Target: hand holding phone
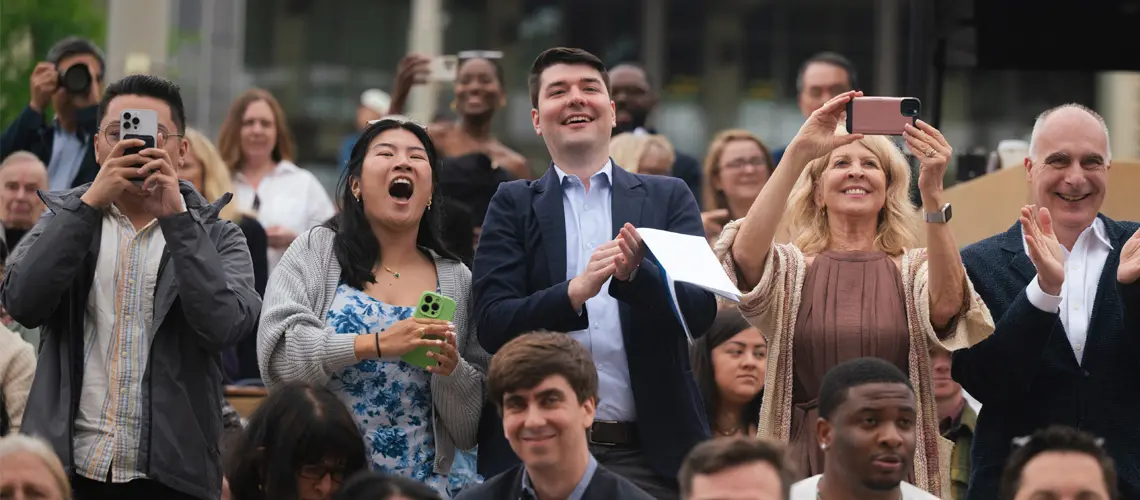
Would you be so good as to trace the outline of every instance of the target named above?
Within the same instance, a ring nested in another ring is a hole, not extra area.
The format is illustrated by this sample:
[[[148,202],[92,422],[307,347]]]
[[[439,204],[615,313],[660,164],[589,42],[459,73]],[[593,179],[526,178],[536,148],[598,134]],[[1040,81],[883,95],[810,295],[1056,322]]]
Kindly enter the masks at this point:
[[[921,101],[916,98],[890,97],[855,97],[846,103],[846,130],[850,133],[858,133],[868,135],[903,135],[905,125],[917,126],[917,122],[921,111]]]
[[[444,55],[432,57],[429,67],[429,80],[435,82],[454,82],[457,75],[458,61],[458,57],[454,55]]]
[[[422,295],[412,318],[445,321],[449,322],[453,321],[456,308],[456,304],[454,300],[439,294],[425,291]],[[422,345],[402,355],[401,359],[410,364],[426,369],[437,366],[440,353],[443,349],[443,345],[437,346]],[[444,335],[436,333],[425,333],[424,339],[445,341],[449,339]],[[428,355],[430,351],[434,355]]]

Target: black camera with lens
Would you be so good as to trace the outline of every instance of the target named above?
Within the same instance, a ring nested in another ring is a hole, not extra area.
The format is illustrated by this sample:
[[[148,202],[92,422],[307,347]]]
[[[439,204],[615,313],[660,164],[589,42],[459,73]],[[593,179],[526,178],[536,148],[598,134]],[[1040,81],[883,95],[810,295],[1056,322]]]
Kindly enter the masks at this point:
[[[59,86],[70,94],[83,95],[87,94],[90,90],[92,83],[92,77],[89,68],[86,64],[78,63],[71,66],[59,75]]]
[[[915,98],[905,98],[900,101],[900,111],[902,116],[909,117],[916,117],[920,115],[921,107],[921,103],[919,99]]]

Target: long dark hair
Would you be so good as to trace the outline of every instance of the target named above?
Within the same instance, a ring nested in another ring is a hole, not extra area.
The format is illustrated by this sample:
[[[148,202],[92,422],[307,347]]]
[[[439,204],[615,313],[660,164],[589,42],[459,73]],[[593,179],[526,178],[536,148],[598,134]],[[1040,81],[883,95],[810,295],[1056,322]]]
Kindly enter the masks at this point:
[[[345,404],[327,389],[306,383],[294,382],[273,389],[253,414],[232,450],[226,474],[234,500],[282,499],[291,500],[298,498],[297,475],[303,467],[309,465],[324,465],[327,459],[342,462],[345,477],[365,469],[367,465],[364,442],[356,423]]]
[[[690,351],[692,368],[705,405],[706,414],[712,427],[720,401],[720,395],[715,376],[715,369],[712,359],[712,351],[717,347],[741,332],[752,327],[736,308],[720,311],[707,332],[695,341]],[[742,409],[741,424],[750,425],[758,422],[763,393],[763,390]]]
[[[430,250],[443,257],[456,261],[460,260],[443,241],[441,230],[443,223],[443,206],[438,177],[441,162],[434,144],[423,126],[399,117],[387,117],[369,124],[353,147],[347,167],[338,184],[338,189],[341,193],[340,212],[324,225],[334,231],[334,252],[342,268],[342,278],[348,285],[358,289],[364,289],[366,283],[375,283],[374,266],[380,259],[380,244],[365,215],[363,198],[358,202],[352,193],[351,180],[360,177],[370,143],[383,132],[394,129],[404,129],[415,135],[423,144],[431,168],[432,186],[431,207],[423,212],[418,228],[417,245]]]
[[[334,497],[334,500],[390,500],[394,498],[407,498],[413,500],[440,500],[441,498],[438,492],[424,484],[406,477],[382,474],[370,471],[363,471],[354,476],[347,481]]]

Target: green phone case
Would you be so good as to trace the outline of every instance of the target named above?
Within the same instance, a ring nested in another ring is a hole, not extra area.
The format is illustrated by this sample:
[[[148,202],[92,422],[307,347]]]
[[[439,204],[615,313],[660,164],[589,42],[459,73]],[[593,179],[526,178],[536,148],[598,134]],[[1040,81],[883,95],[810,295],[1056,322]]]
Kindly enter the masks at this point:
[[[414,318],[435,319],[447,321],[453,321],[456,308],[455,301],[445,296],[432,292],[424,291],[413,315]],[[422,368],[438,365],[437,361],[427,356],[429,350],[436,353],[440,352],[441,348],[421,346],[402,356],[401,360]],[[425,338],[440,338],[428,334]]]

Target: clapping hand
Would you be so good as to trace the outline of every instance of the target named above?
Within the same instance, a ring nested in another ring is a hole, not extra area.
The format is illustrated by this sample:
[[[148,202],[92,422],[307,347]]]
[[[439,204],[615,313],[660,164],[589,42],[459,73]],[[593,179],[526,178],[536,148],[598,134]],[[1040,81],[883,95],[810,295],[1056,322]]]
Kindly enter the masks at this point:
[[[1124,245],[1121,251],[1117,275],[1118,282],[1125,284],[1129,284],[1136,283],[1140,276],[1140,230],[1139,229]]]
[[[640,236],[632,224],[626,223],[620,231],[617,240],[618,246],[621,250],[621,254],[617,257],[616,264],[616,270],[613,276],[622,281],[629,281],[632,277],[633,273],[639,266],[641,261],[644,257],[644,245]]]
[[[1020,220],[1029,256],[1038,272],[1038,282],[1043,292],[1055,296],[1059,296],[1064,282],[1064,258],[1061,246],[1053,230],[1051,216],[1047,208],[1042,207],[1036,210],[1032,204],[1022,208]]]
[[[615,239],[605,243],[594,251],[585,269],[582,273],[570,280],[567,292],[574,310],[579,311],[587,300],[597,295],[606,281],[617,272],[617,260],[622,253],[622,249],[619,245],[619,240]]]

